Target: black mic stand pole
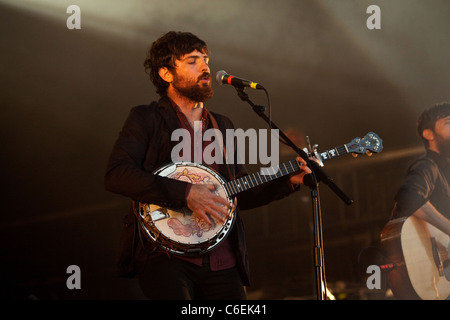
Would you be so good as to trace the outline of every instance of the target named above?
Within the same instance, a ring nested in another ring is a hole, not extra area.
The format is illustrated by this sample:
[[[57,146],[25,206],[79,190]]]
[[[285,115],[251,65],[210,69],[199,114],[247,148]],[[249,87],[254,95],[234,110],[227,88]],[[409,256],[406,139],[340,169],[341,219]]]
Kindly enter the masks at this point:
[[[315,161],[311,161],[306,153],[295,145],[285,134],[282,130],[281,130],[268,118],[264,112],[265,108],[262,106],[255,105],[244,91],[245,88],[235,87],[239,97],[244,101],[250,104],[253,110],[270,125],[271,128],[278,129],[280,137],[300,156],[306,161],[308,166],[312,170],[312,175],[305,175],[303,183],[309,187],[311,192],[313,211],[314,239],[314,246],[313,250],[316,280],[316,284],[317,300],[326,300],[326,291],[324,258],[321,213],[318,183],[321,182],[325,183],[330,189],[348,205],[352,204],[353,200],[348,197],[324,172]]]

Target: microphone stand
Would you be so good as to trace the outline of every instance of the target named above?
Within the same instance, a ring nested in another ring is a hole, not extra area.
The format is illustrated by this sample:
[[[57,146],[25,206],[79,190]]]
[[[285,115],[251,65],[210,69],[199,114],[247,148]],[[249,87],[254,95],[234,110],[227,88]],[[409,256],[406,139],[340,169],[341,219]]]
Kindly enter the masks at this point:
[[[301,157],[306,161],[308,166],[312,170],[312,175],[305,175],[303,183],[309,187],[311,192],[313,212],[314,240],[314,245],[313,249],[315,272],[317,300],[326,300],[326,288],[324,259],[321,212],[319,190],[318,186],[319,182],[325,183],[345,204],[349,205],[354,202],[346,195],[321,168],[315,161],[311,161],[306,153],[298,147],[268,118],[264,112],[265,108],[262,106],[255,105],[241,87],[235,87],[239,97],[244,101],[248,103],[257,114],[273,128],[278,129],[280,137]]]

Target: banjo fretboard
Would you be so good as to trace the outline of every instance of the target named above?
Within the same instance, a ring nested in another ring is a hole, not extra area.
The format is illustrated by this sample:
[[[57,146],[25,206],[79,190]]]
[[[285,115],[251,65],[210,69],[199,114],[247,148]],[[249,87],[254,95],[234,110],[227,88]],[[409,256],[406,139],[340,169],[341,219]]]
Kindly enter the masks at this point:
[[[266,168],[261,169],[260,171],[237,179],[226,183],[224,186],[230,196],[234,195],[273,180],[277,179],[295,172],[299,170],[299,165],[296,160],[292,160],[279,165],[276,171],[276,167]]]
[[[349,152],[347,146],[345,145],[343,145],[323,152],[319,154],[322,160],[328,160],[348,153]]]

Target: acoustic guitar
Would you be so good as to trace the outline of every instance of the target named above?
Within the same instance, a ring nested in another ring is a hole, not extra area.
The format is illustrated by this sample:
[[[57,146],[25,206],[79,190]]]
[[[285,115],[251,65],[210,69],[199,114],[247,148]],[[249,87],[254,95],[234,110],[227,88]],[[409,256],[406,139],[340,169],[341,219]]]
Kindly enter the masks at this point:
[[[414,216],[404,218],[400,218],[392,220],[385,226],[381,234],[381,247],[388,262],[389,269],[387,275],[388,283],[396,298],[401,299],[443,300],[450,299],[450,262],[449,258],[450,242],[449,236],[430,224]]]

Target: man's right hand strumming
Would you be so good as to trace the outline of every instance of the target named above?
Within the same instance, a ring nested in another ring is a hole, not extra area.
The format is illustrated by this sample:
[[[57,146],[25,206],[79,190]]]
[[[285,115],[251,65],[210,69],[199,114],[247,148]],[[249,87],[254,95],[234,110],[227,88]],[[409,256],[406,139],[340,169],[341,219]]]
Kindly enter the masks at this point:
[[[193,211],[193,213],[207,222],[207,223],[212,224],[210,220],[211,219],[208,214],[218,220],[223,222],[226,220],[228,213],[229,203],[226,199],[215,194],[214,192],[217,188],[217,186],[212,184],[193,184],[191,187],[186,200],[188,208]]]

